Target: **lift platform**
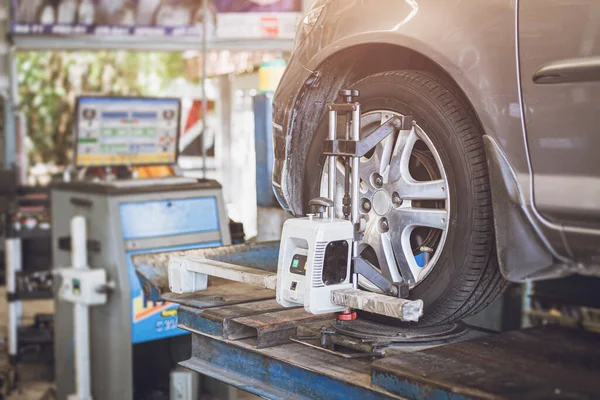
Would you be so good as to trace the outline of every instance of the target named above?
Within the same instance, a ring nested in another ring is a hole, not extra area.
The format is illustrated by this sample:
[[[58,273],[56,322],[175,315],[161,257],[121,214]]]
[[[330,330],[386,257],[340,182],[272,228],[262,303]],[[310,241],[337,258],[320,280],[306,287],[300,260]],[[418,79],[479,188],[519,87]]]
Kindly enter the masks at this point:
[[[409,325],[391,326],[381,322],[373,322],[360,315],[355,321],[338,321],[331,314],[315,315],[306,313],[303,308],[282,308],[275,300],[275,291],[219,278],[209,278],[208,288],[201,292],[178,295],[169,292],[165,273],[169,256],[201,258],[223,264],[230,264],[272,272],[276,271],[277,243],[226,247],[212,250],[204,249],[136,256],[133,260],[139,275],[153,287],[152,293],[164,300],[179,303],[178,326],[192,333],[192,353],[190,359],[181,363],[185,367],[257,395],[269,398],[304,399],[523,399],[591,399],[600,397],[600,335],[586,331],[550,326],[498,333],[480,330],[460,323],[422,329]]]

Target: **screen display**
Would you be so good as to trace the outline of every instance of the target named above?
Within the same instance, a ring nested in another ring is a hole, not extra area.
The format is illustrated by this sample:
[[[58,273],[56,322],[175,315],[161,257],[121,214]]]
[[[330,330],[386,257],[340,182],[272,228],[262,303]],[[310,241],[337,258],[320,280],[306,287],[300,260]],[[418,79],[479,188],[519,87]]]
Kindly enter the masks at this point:
[[[176,99],[142,98],[108,97],[79,97],[77,105],[76,125],[74,142],[75,148],[75,164],[82,167],[97,166],[132,165],[171,164],[176,162],[180,119],[180,101]]]

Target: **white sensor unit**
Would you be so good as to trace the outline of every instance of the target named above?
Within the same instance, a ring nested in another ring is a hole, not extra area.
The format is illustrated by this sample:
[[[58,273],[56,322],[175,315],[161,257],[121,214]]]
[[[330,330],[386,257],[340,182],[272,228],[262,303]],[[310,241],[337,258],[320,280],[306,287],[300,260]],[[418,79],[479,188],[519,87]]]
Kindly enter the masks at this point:
[[[344,311],[347,307],[336,305],[331,300],[331,294],[332,290],[351,288],[350,275],[353,234],[353,226],[350,221],[341,219],[332,219],[310,216],[306,218],[289,219],[285,222],[282,234],[278,264],[276,299],[278,303],[285,307],[304,306],[305,310],[313,314],[322,314],[326,313]]]

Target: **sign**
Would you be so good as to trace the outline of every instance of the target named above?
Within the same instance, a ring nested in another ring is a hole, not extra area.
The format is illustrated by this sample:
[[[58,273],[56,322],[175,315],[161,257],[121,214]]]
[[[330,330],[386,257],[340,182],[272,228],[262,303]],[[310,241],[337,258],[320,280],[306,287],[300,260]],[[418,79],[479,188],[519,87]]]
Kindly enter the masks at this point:
[[[11,32],[15,35],[47,36],[46,35],[119,37],[201,37],[203,30],[202,24],[206,21],[208,34],[212,38],[217,30],[217,23],[223,23],[223,37],[257,38],[262,37],[281,37],[292,38],[302,9],[301,0],[206,0],[208,11],[205,19],[202,0],[12,0],[12,19]],[[222,14],[224,18],[218,18]]]

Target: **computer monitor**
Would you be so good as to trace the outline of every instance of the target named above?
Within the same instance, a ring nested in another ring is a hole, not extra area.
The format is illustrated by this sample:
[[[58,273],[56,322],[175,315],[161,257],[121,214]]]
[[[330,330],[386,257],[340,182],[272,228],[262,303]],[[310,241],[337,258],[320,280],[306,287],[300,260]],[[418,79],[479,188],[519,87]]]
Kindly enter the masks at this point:
[[[123,97],[104,97],[82,96],[77,99],[74,135],[74,164],[79,167],[106,166],[174,164],[177,160],[180,129],[180,119],[181,105],[179,99],[169,98]]]

